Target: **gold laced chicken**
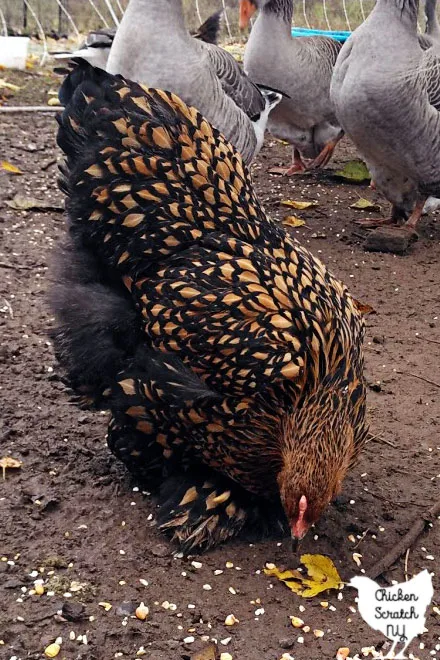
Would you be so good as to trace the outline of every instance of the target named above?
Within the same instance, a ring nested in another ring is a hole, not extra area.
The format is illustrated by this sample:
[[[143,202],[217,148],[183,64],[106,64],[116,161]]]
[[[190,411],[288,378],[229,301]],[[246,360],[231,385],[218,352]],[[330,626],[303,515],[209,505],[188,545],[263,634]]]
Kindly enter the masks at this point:
[[[206,549],[233,536],[246,527],[258,532],[273,526],[288,529],[295,540],[303,537],[341,488],[344,477],[362,449],[367,434],[362,345],[364,330],[362,307],[324,265],[267,216],[256,197],[248,171],[239,153],[193,108],[186,106],[176,95],[110,75],[81,62],[72,72],[61,89],[65,109],[59,119],[58,142],[66,157],[61,185],[66,194],[70,232],[60,255],[52,300],[57,322],[54,337],[57,354],[80,398],[111,411],[108,435],[109,448],[131,471],[159,489],[158,526],[169,533],[185,551]]]

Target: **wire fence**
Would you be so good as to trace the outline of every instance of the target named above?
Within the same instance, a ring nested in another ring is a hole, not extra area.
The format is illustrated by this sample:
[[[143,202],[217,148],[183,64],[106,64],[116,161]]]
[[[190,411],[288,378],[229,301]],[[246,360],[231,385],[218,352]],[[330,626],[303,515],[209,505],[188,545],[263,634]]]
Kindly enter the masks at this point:
[[[117,26],[129,0],[0,0],[0,34],[25,34],[42,38],[41,32],[56,38],[62,36],[77,36],[92,29]],[[296,0],[293,21],[295,26],[334,30],[352,30],[362,22],[374,6],[374,0]],[[234,39],[239,37],[238,22],[238,0],[184,0],[184,8],[189,27],[194,29],[212,13],[223,8],[225,17],[225,38]]]
[[[91,30],[106,27],[114,27],[118,25],[129,0],[0,0],[0,34],[9,35],[21,34],[33,36],[44,41],[48,37],[56,38],[67,36],[77,38]],[[295,0],[293,22],[294,26],[330,30],[353,30],[365,20],[375,4],[375,0]],[[182,0],[188,25],[193,30],[211,14],[219,9],[224,9],[225,21],[223,39],[231,41],[239,39],[238,18],[238,0]]]

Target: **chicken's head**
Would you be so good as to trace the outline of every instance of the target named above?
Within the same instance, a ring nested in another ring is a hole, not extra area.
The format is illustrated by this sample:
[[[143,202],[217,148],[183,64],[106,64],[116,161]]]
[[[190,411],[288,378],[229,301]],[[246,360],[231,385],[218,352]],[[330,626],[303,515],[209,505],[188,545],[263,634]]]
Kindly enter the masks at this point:
[[[318,399],[309,401],[298,411],[286,417],[282,430],[282,463],[277,479],[280,496],[289,525],[293,542],[302,539],[312,525],[316,522],[332,500],[340,493],[345,476],[350,466],[355,460],[357,452],[354,440],[355,432],[347,404],[332,395],[322,401]],[[366,427],[360,431],[362,435],[366,432]]]

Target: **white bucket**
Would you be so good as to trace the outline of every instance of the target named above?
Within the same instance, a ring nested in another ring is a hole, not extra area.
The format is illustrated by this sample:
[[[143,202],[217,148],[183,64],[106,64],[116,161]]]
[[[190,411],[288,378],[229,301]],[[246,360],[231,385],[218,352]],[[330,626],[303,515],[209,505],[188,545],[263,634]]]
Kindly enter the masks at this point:
[[[30,39],[27,37],[8,37],[0,36],[0,64],[6,68],[25,69]]]

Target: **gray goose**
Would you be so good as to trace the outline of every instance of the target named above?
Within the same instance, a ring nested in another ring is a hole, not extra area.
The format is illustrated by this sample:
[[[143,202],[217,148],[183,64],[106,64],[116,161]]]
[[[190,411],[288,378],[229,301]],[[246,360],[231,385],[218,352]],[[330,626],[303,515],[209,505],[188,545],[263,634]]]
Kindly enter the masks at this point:
[[[281,90],[286,96],[269,116],[268,129],[271,134],[292,144],[293,150],[292,166],[281,171],[288,175],[324,165],[329,161],[336,145],[343,133],[335,115],[330,98],[330,86],[333,70],[341,45],[335,40],[325,37],[292,37],[291,30],[293,10],[293,0],[240,0],[240,27],[244,30],[255,10],[259,9],[259,15],[253,27],[245,50],[244,67],[246,72],[254,82]],[[307,166],[302,159],[311,159]]]
[[[56,60],[69,61],[73,58],[81,58],[98,68],[106,69],[109,54],[116,32],[116,28],[104,28],[99,30],[91,31],[78,49],[74,51],[59,51],[50,53]],[[207,20],[201,24],[197,30],[190,33],[193,37],[198,39],[207,43],[217,44],[223,13],[223,9],[209,16]]]
[[[114,39],[107,65],[107,71],[150,86],[174,92],[188,104],[196,107],[241,153],[245,161],[249,163],[262,146],[265,128],[270,110],[280,101],[282,95],[268,90],[261,90],[249,80],[233,57],[221,48],[192,38],[185,26],[181,0],[130,0]]]
[[[440,196],[440,61],[434,47],[423,51],[417,35],[418,0],[377,0],[377,4],[365,22],[354,31],[341,50],[335,69],[331,89],[331,95],[340,123],[367,163],[377,187],[393,205],[390,218],[361,220],[359,224],[372,228],[390,225],[376,231],[377,245],[383,238],[383,249],[388,250],[389,237],[402,239],[405,249],[417,236],[416,227],[428,196]]]

